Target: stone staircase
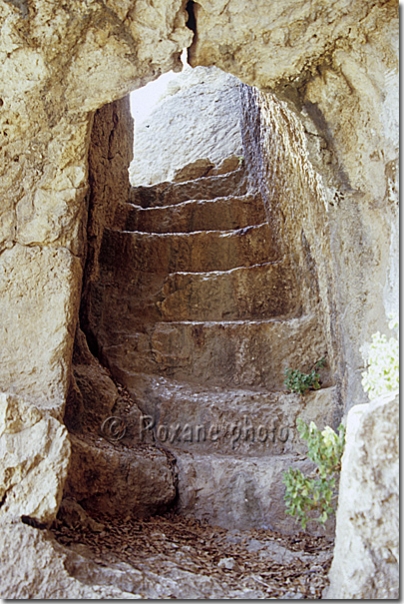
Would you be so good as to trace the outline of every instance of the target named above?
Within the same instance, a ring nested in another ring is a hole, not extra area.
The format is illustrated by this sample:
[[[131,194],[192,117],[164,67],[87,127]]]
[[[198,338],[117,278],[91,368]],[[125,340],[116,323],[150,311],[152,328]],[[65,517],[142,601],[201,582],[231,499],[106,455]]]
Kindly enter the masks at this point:
[[[260,195],[249,189],[244,169],[240,168],[226,174],[177,183],[167,183],[133,189],[130,201],[118,207],[113,228],[105,232],[100,255],[100,279],[92,294],[91,315],[101,358],[118,381],[128,388],[144,416],[138,428],[140,439],[153,437],[156,444],[175,455],[178,477],[178,511],[227,527],[267,527],[285,531],[294,530],[292,521],[284,515],[282,474],[290,465],[308,468],[295,432],[297,415],[324,425],[332,415],[332,387],[302,397],[284,392],[284,370],[288,367],[307,369],[325,354],[323,335],[317,317],[304,312],[298,282],[287,259],[279,255],[275,234],[270,229]]]

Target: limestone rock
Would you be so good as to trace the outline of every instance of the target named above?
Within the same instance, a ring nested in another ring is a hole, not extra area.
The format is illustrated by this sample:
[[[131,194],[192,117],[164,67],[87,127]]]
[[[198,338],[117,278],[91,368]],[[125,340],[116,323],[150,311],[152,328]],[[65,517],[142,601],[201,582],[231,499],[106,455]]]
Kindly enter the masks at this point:
[[[203,176],[209,173],[209,167],[217,166],[231,156],[242,155],[242,147],[239,122],[240,112],[239,81],[234,77],[215,68],[198,67],[193,70],[189,68],[182,72],[170,85],[166,96],[162,98],[148,117],[135,130],[135,151],[136,159],[131,163],[130,178],[133,185],[150,185],[169,180],[183,180]],[[206,164],[206,173],[203,165],[194,163],[202,159]]]
[[[315,555],[310,554],[303,551],[292,551],[276,541],[272,541],[264,543],[254,538],[252,538],[248,546],[249,551],[256,552],[259,558],[265,560],[270,560],[278,564],[292,564],[297,559],[314,562],[320,564],[328,560],[329,558],[329,552],[325,551]]]
[[[70,435],[72,446],[71,463],[65,489],[65,495],[73,498],[90,514],[96,512],[108,516],[147,516],[166,509],[173,501],[176,493],[172,471],[165,454],[155,447],[144,445],[137,448],[129,448],[122,445],[110,443],[105,439],[86,436],[86,440],[75,435]]]
[[[76,366],[74,369],[75,378],[84,400],[86,410],[93,413],[102,418],[109,414],[114,406],[118,395],[115,384],[102,369],[102,366],[95,366],[84,365]]]
[[[237,170],[242,164],[242,156],[232,155],[224,159],[217,165],[213,164],[209,159],[199,159],[175,171],[173,179],[174,182],[185,182],[189,180],[193,180],[207,176],[216,176]]]
[[[0,251],[6,250],[0,261],[1,332],[0,375],[1,389],[25,394],[32,400],[62,407],[68,386],[72,339],[75,329],[82,275],[79,256],[84,257],[87,218],[88,160],[89,135],[94,111],[106,103],[121,97],[164,71],[180,68],[180,52],[191,41],[192,33],[185,25],[187,14],[181,0],[159,1],[151,6],[111,0],[104,4],[75,2],[66,12],[58,2],[35,1],[29,4],[25,2],[3,2],[0,7],[1,21],[0,51],[3,83],[0,102],[4,126],[0,155],[1,192]]]
[[[349,3],[345,0],[335,0],[325,5],[321,0],[317,0],[311,4],[301,3],[297,5],[293,0],[272,2],[269,10],[265,0],[256,0],[247,4],[241,0],[200,0],[193,6],[198,30],[190,50],[190,65],[215,65],[238,76],[247,83],[265,89],[270,89],[280,80],[285,81],[297,79],[303,70],[316,65],[316,61],[324,54],[325,50],[333,47],[339,37],[346,36],[349,31],[349,25],[354,26],[369,13],[376,1],[369,2],[365,5],[358,0]]]
[[[74,573],[79,574],[77,568],[88,566],[88,561],[58,544],[47,531],[40,531],[21,523],[9,523],[1,522],[0,527],[0,597],[7,599],[117,599],[136,599],[140,597],[122,590],[116,587],[94,583],[90,585],[75,578]]]
[[[336,543],[333,562],[330,572],[330,585],[325,594],[326,599],[395,599],[399,597],[399,459],[398,451],[399,440],[399,399],[387,395],[364,405],[358,405],[352,408],[347,417],[346,447],[343,455],[336,525]]]
[[[59,421],[50,416],[46,416],[37,409],[12,394],[0,393],[0,498],[2,502],[0,515],[10,517],[27,516],[41,523],[49,523],[55,518],[61,499],[69,462],[70,446],[66,429]]]
[[[193,64],[214,64],[265,90],[272,89],[289,101],[260,116],[246,135],[250,142],[266,129],[272,153],[257,155],[267,189],[267,210],[279,201],[279,221],[270,218],[302,276],[302,296],[311,310],[322,307],[327,347],[334,354],[333,368],[345,389],[346,407],[361,400],[359,347],[374,332],[386,328],[385,310],[397,296],[393,218],[397,215],[398,81],[398,6],[396,2],[332,0],[298,4],[289,0],[269,3],[259,0],[248,4],[239,0],[199,0],[194,5],[198,33],[190,53]],[[187,16],[182,0],[80,2],[73,0],[67,9],[55,0],[12,1],[0,3],[1,22],[0,53],[2,64],[0,179],[1,214],[0,242],[1,388],[25,396],[39,410],[47,408],[61,418],[70,374],[71,351],[77,316],[86,238],[88,174],[88,149],[93,111],[171,68],[179,68],[179,52],[191,43],[192,32],[185,27]],[[0,584],[10,597],[63,597],[65,587],[71,597],[96,593],[53,578],[51,549],[40,568],[35,548],[25,548],[28,528],[22,527],[0,541],[9,557]],[[386,551],[376,525],[370,538],[354,514],[354,528],[362,545],[345,559],[347,569],[365,551],[363,579],[372,568],[367,555],[374,555],[380,584],[368,579],[369,597],[394,593],[396,565],[380,554]],[[368,419],[375,447],[366,450],[372,463],[361,456],[355,470],[367,473],[371,467],[377,484],[384,464],[374,458],[374,451],[385,442]],[[54,436],[60,426],[50,418],[43,417],[20,432],[3,434],[4,442],[43,428]],[[396,425],[382,414],[379,418],[387,443]],[[378,518],[379,493],[372,492],[368,510]],[[395,494],[385,502],[387,522],[393,522]],[[66,456],[60,454],[56,480],[63,480]],[[16,468],[27,453],[22,447],[13,463]],[[373,476],[365,481],[365,493],[370,489]],[[108,191],[101,203],[109,206]],[[34,483],[44,484],[40,473]],[[96,227],[88,236],[97,239]],[[343,537],[337,551],[348,541]],[[107,170],[109,154],[103,156]]]
[[[228,197],[230,192],[234,195],[243,195],[247,193],[248,185],[245,170],[241,168],[236,171],[232,171],[228,173],[215,175],[182,183],[165,182],[154,186],[149,186],[132,188],[130,192],[129,201],[144,208],[167,205],[173,205],[192,200],[213,200],[219,197]],[[226,166],[226,160],[211,172],[219,171],[222,165]]]
[[[177,71],[181,68],[180,55],[182,50],[190,44],[193,33],[185,26],[188,16],[181,0],[158,0],[150,4],[129,2],[125,0],[108,0],[105,5],[81,6],[81,19],[93,17],[94,21],[87,25],[87,30],[76,51],[76,58],[69,71],[66,85],[66,94],[74,110],[91,111],[108,102],[122,97],[131,89],[144,85],[159,75],[172,69]],[[90,88],[92,93],[88,94]]]
[[[206,176],[212,176],[224,174],[237,170],[242,164],[242,156],[237,156],[234,155],[224,158],[217,166],[208,159],[199,159],[194,162],[183,167],[175,171],[173,179],[174,182],[182,182],[197,179]]]
[[[272,3],[270,12],[264,0],[246,4],[236,0],[227,1],[203,0],[194,5],[198,33],[190,50],[191,65],[214,65],[232,73],[243,81],[264,91],[272,91],[287,101],[281,109],[267,117],[264,103],[258,111],[245,108],[252,118],[243,136],[244,148],[262,160],[253,177],[263,180],[273,218],[277,219],[274,204],[282,206],[277,225],[281,239],[296,248],[303,231],[318,278],[321,303],[327,306],[325,317],[329,324],[328,348],[341,346],[350,361],[341,363],[339,371],[347,382],[347,406],[365,401],[358,369],[361,365],[360,344],[373,333],[387,328],[384,305],[392,306],[391,297],[398,298],[398,290],[395,285],[393,297],[385,274],[395,275],[397,264],[387,250],[396,217],[398,183],[397,179],[398,143],[398,20],[397,3],[332,2],[325,5],[320,1],[310,5],[280,2]],[[255,147],[259,127],[267,139],[267,150],[261,153]],[[290,110],[298,118],[287,126],[284,120]],[[385,288],[385,302],[375,281]],[[345,316],[344,325],[338,325],[338,316]],[[315,291],[307,299],[316,299]],[[355,293],[360,282],[361,294]]]
[[[214,164],[208,159],[199,159],[194,162],[187,165],[175,171],[173,181],[178,182],[182,182],[206,176],[208,175],[214,166]]]
[[[128,197],[130,188],[128,176],[128,166],[133,157],[133,120],[130,114],[129,96],[102,107],[95,113],[91,133],[91,142],[89,152],[89,175],[90,197],[87,228],[87,248],[83,297],[85,301],[87,290],[98,273],[98,255],[104,229],[112,224],[117,204]]]
[[[27,247],[17,244],[12,248],[3,252],[0,259],[0,313],[2,317],[0,329],[0,336],[2,344],[0,351],[0,368],[2,389],[24,396],[38,407],[51,410],[58,417],[62,419],[73,345],[73,336],[71,329],[77,320],[79,301],[79,293],[75,286],[82,276],[80,261],[64,248],[43,247],[37,246]]]
[[[292,467],[308,474],[313,469],[313,465],[310,461],[291,455],[275,456],[271,458],[234,456],[208,454],[184,453],[177,451],[176,455],[178,471],[178,512],[189,517],[194,517],[225,528],[245,530],[255,528],[271,529],[287,534],[292,534],[300,529],[294,518],[285,515],[285,505],[283,499],[285,488],[282,482],[283,473]],[[324,529],[319,524],[312,528],[313,533],[333,535],[333,520],[329,520]]]

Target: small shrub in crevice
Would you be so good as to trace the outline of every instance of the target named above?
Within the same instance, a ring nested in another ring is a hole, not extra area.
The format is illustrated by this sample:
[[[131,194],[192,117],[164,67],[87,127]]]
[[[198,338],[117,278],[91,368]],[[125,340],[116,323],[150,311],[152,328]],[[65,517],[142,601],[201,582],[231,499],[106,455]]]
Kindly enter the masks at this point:
[[[326,363],[326,359],[324,357],[316,362],[312,370],[307,374],[295,369],[287,368],[285,371],[285,379],[284,383],[287,389],[291,392],[299,393],[303,395],[309,390],[317,390],[321,387],[320,378],[318,371],[320,368],[324,367]]]
[[[329,426],[320,431],[313,421],[308,425],[303,420],[297,419],[297,427],[301,438],[308,443],[308,457],[318,466],[310,476],[306,476],[298,469],[289,468],[284,474],[283,481],[286,487],[285,497],[286,513],[295,517],[304,530],[310,520],[325,523],[330,515],[335,512],[334,501],[337,496],[337,479],[340,469],[340,464],[345,442],[345,427],[341,424],[338,428],[338,434]]]

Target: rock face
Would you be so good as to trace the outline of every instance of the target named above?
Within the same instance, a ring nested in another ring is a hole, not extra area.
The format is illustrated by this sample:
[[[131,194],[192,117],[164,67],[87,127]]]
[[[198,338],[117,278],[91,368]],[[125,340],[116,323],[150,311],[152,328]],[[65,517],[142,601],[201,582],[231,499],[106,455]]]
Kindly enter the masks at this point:
[[[149,116],[135,130],[135,159],[130,166],[130,179],[133,186],[151,185],[180,178],[186,180],[206,175],[216,166],[233,155],[236,163],[242,152],[241,130],[239,121],[241,113],[239,90],[240,82],[236,78],[217,69],[199,67],[192,69],[188,67],[169,85],[166,93]],[[194,166],[192,174],[187,168],[188,177],[183,173],[177,178],[175,174],[194,162],[199,162]]]
[[[72,456],[69,474],[65,487],[65,494],[79,502],[88,512],[117,517],[134,515],[140,517],[164,511],[172,504],[176,494],[173,472],[164,453],[151,446],[124,448],[94,439],[84,439],[77,436],[71,436],[72,446]]]
[[[325,594],[326,599],[395,599],[399,597],[399,448],[398,432],[391,429],[392,424],[399,425],[399,403],[398,396],[394,399],[384,396],[366,405],[358,405],[349,412],[347,420],[347,443],[343,457],[337,517],[336,547],[330,574],[330,585]]]
[[[0,522],[6,519],[26,516],[40,523],[49,524],[55,517],[62,498],[64,483],[66,478],[70,454],[70,446],[66,428],[55,418],[44,414],[37,408],[13,395],[0,393],[0,497],[1,501]]]
[[[203,0],[194,4],[197,33],[189,52],[191,65],[214,65],[238,77],[247,84],[276,92],[277,100],[283,99],[296,118],[295,127],[279,128],[273,124],[288,119],[288,110],[264,107],[268,146],[268,166],[263,165],[264,179],[275,201],[279,192],[286,197],[282,212],[294,213],[291,226],[302,225],[318,273],[321,298],[325,301],[333,291],[326,316],[331,320],[344,316],[344,324],[329,326],[339,350],[343,341],[344,359],[340,369],[347,409],[354,404],[366,401],[360,382],[361,357],[358,349],[377,330],[388,332],[386,315],[397,302],[398,294],[394,260],[389,258],[390,235],[394,232],[397,219],[398,82],[397,78],[398,36],[397,3],[349,2],[337,0],[326,5],[319,1],[309,5],[275,1],[267,11],[265,0],[258,0],[247,7],[238,0],[226,2]],[[289,178],[296,181],[297,173],[277,164],[276,158],[284,154],[286,165],[302,162],[301,156],[293,158],[300,137],[305,148],[307,175],[314,169],[313,176],[300,178],[301,190],[295,201]],[[319,174],[319,186],[323,191],[313,209],[316,215],[320,198],[327,209],[322,216],[313,215],[310,189]],[[315,226],[315,241],[301,222],[305,215]],[[289,149],[282,151],[282,140],[289,139]],[[284,240],[293,243],[294,237],[288,235]],[[296,125],[303,136],[296,135]],[[384,288],[384,299],[378,292]]]
[[[181,68],[180,54],[193,35],[185,26],[187,15],[180,0],[147,7],[138,4],[113,2],[101,6],[93,2],[76,2],[65,11],[59,4],[37,0],[29,6],[25,3],[1,2],[1,23],[0,50],[4,86],[1,91],[2,133],[1,156],[1,187],[0,290],[2,322],[1,331],[2,346],[0,372],[1,390],[19,393],[38,405],[53,406],[62,414],[69,381],[72,348],[80,296],[87,215],[85,197],[88,186],[88,151],[93,112],[106,103],[123,96],[132,88],[144,84],[162,71]]]
[[[237,70],[242,80],[249,84],[264,88],[275,88],[279,81],[292,82],[308,68],[315,70],[320,57],[335,46],[340,37],[346,37],[354,26],[368,14],[378,2],[370,2],[365,6],[360,2],[349,3],[344,0],[334,0],[326,6],[319,0],[310,6],[301,2],[298,6],[292,1],[273,3],[269,11],[265,0],[256,0],[248,5],[248,11],[242,0],[232,0],[228,2],[213,0],[198,0],[194,7],[194,12],[197,25],[197,33],[190,50],[190,61],[192,65],[216,65],[232,73]]]
[[[75,578],[75,574],[80,574],[80,566],[88,568],[88,561],[56,543],[47,532],[40,531],[21,523],[7,523],[1,525],[0,556],[1,577],[0,590],[1,598],[24,599],[122,599],[136,599],[141,597],[104,583],[102,578],[99,585],[95,580],[91,586]]]
[[[78,293],[72,296],[73,287],[82,277],[82,268],[80,262],[63,246],[54,247],[26,246],[16,243],[13,247],[4,251],[1,257],[0,287],[2,291],[0,302],[2,320],[0,329],[2,343],[0,358],[2,377],[1,388],[13,392],[35,402],[38,407],[49,410],[62,420],[66,391],[66,376],[71,359],[73,343],[73,335],[66,330],[66,326],[76,321],[79,305]],[[17,325],[13,325],[17,317]]]
[[[77,329],[73,360],[73,377],[66,408],[65,421],[70,431],[71,456],[68,474],[64,490],[64,507],[71,501],[79,502],[90,513],[89,522],[93,522],[90,514],[118,517],[141,517],[163,511],[172,503],[176,496],[174,472],[165,454],[153,446],[151,435],[142,434],[142,414],[140,410],[115,384],[106,370],[92,355],[83,332]]]

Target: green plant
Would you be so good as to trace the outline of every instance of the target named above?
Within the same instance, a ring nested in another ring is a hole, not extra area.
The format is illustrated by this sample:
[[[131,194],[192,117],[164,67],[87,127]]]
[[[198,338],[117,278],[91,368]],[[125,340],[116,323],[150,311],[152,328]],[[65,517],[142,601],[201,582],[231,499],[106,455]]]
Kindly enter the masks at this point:
[[[241,156],[237,156],[239,162],[239,166],[242,166],[244,162],[244,156],[240,155]]]
[[[301,438],[308,443],[308,457],[315,463],[317,467],[310,476],[306,476],[298,469],[289,468],[284,474],[283,479],[286,489],[284,498],[286,506],[286,513],[295,517],[304,530],[311,519],[324,524],[334,511],[333,501],[336,497],[336,483],[338,474],[340,470],[340,462],[345,442],[345,427],[341,424],[338,428],[338,434],[329,426],[320,431],[313,421],[308,425],[303,420],[297,419],[297,427]],[[313,515],[317,512],[317,516]]]
[[[308,390],[312,389],[316,390],[321,387],[320,381],[320,376],[316,371],[326,364],[325,356],[318,361],[315,364],[312,370],[307,374],[295,369],[287,368],[285,371],[285,379],[284,384],[289,391],[299,393],[303,395]]]

